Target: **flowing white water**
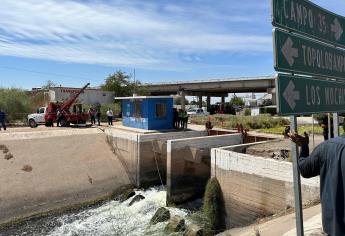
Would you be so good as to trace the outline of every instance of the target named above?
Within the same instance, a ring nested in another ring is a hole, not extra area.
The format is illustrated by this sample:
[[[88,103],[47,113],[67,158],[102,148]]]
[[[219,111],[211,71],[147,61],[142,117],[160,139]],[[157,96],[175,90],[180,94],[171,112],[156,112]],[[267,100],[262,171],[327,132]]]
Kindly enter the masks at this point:
[[[51,236],[70,235],[70,236],[79,235],[126,235],[130,236],[145,235],[163,235],[163,231],[166,223],[159,223],[155,225],[150,225],[150,220],[158,208],[166,206],[166,192],[162,189],[153,188],[145,191],[136,191],[136,194],[140,194],[146,198],[129,206],[131,198],[121,203],[118,201],[110,201],[96,208],[90,209],[74,214],[63,215],[57,219],[62,225],[55,228],[47,234]],[[171,216],[176,215],[184,217],[189,213],[185,210],[174,208],[167,208],[170,210]]]

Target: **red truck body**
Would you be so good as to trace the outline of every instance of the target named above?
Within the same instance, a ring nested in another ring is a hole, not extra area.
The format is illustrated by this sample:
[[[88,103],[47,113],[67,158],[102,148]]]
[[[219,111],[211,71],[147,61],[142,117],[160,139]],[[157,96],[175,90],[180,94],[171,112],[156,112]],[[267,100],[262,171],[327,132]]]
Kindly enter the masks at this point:
[[[82,88],[81,88],[79,92],[73,95],[67,100],[65,102],[61,103],[58,102],[54,103],[53,102],[49,103],[44,117],[46,126],[52,126],[54,122],[57,122],[59,118],[59,123],[63,126],[67,126],[70,124],[85,124],[89,118],[89,114],[82,111],[82,109],[81,104],[76,105],[75,104],[73,108],[74,108],[72,112],[71,113],[70,109],[78,97],[89,85],[89,83]]]

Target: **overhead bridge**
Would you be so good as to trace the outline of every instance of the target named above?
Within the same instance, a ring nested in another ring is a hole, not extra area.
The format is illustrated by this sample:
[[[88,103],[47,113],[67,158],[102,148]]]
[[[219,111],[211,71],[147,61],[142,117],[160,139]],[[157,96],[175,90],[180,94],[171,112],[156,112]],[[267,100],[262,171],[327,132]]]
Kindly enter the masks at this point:
[[[251,77],[231,78],[212,80],[179,81],[173,82],[151,83],[143,84],[142,87],[151,95],[175,95],[177,94],[181,96],[198,96],[199,106],[200,108],[202,105],[202,97],[205,96],[207,97],[207,105],[208,111],[210,106],[210,97],[221,97],[221,104],[225,104],[225,97],[227,97],[229,93],[274,93],[275,84],[275,80],[276,76],[260,76],[258,77]],[[182,104],[182,108],[184,108],[184,104]],[[184,99],[181,100],[184,102]]]
[[[251,92],[256,93],[265,92],[263,93],[270,92],[275,86],[275,76],[262,76],[260,77],[254,77],[232,78],[212,80],[181,81],[171,82],[153,83],[143,84],[142,86],[152,95],[166,95],[177,94],[178,92],[182,92],[188,96],[213,96],[220,97],[227,96],[228,93],[249,93]]]

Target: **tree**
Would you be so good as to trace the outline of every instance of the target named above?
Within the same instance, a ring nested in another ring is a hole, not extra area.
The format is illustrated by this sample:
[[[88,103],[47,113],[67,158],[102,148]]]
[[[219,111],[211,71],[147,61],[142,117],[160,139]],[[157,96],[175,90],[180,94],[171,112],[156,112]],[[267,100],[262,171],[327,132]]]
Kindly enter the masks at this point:
[[[174,99],[174,104],[177,105],[182,105],[182,98],[183,97],[179,96],[175,98]],[[184,97],[185,101],[185,105],[189,105],[189,101],[185,98]]]
[[[58,85],[56,83],[50,80],[47,80],[49,81],[45,81],[47,82],[40,87],[45,90],[50,89],[50,87],[55,87]]]
[[[244,106],[245,103],[244,102],[242,98],[238,97],[234,94],[234,95],[230,101],[230,105],[231,104],[235,106]]]
[[[190,103],[190,105],[198,105],[198,102],[194,100],[193,99]]]
[[[101,85],[102,90],[114,92],[116,97],[132,96],[134,92],[135,93],[142,95],[146,93],[142,87],[139,86],[141,85],[140,81],[131,81],[131,76],[120,70],[119,70],[114,73],[110,75],[105,79],[105,83]]]
[[[199,105],[199,102],[194,100],[193,100],[189,102],[189,105]],[[206,101],[202,101],[202,107],[206,107],[207,105]]]
[[[33,106],[30,98],[29,93],[21,89],[11,88],[0,88],[0,109],[6,112],[8,121],[13,122],[19,120],[23,120],[25,119],[27,114],[33,111]]]

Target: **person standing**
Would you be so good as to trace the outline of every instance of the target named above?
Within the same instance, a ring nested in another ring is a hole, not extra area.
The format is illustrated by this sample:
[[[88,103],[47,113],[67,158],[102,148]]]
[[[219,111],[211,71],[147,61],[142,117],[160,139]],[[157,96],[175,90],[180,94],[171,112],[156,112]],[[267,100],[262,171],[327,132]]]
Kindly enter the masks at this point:
[[[188,121],[188,115],[186,111],[184,109],[182,113],[183,117],[182,116],[183,120],[183,127],[181,128],[186,129],[187,129]]]
[[[60,125],[61,120],[62,116],[60,109],[57,109],[57,127],[61,126]]]
[[[205,128],[208,134],[209,137],[211,135],[211,131],[213,128],[213,126],[210,120],[210,118],[208,118],[208,120],[205,124]]]
[[[308,147],[309,139],[307,133],[304,133],[304,137],[293,132],[289,132],[288,135],[291,140],[301,147],[300,156],[298,160],[298,167],[301,174],[304,178],[311,178],[316,176],[320,176],[320,196],[322,212],[322,223],[324,232],[332,236],[345,235],[345,183],[345,152],[342,151],[345,149],[345,136],[341,136],[324,141],[315,148],[311,154],[309,154],[309,145]]]
[[[101,118],[101,113],[99,108],[96,113],[96,117],[98,122],[98,126],[100,126]]]
[[[109,108],[106,114],[107,114],[108,121],[108,125],[114,125],[112,124],[113,118],[113,113],[111,109]]]
[[[178,128],[182,128],[184,126],[183,121],[183,113],[182,109],[179,109],[178,114]]]
[[[92,107],[91,106],[88,112],[90,117],[91,123],[93,125],[97,124],[96,123],[95,115],[96,115],[95,109]]]
[[[176,108],[173,108],[173,125],[174,129],[178,129],[178,112]]]
[[[6,116],[5,112],[0,109],[0,131],[2,126],[3,127],[5,131],[6,129]]]

